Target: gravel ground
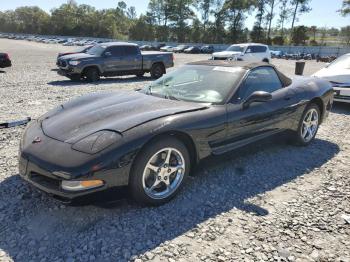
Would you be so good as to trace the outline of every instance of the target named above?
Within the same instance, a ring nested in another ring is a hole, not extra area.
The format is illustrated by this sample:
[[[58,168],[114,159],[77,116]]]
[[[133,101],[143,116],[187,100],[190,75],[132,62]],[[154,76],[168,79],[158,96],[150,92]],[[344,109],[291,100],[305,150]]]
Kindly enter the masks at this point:
[[[195,171],[195,175],[186,185],[178,197],[166,205],[155,208],[141,208],[124,197],[105,205],[99,203],[77,206],[65,206],[30,187],[19,178],[17,168],[17,153],[19,140],[24,127],[0,130],[0,261],[209,261],[350,261],[350,218],[348,224],[342,216],[350,214],[350,133],[350,107],[346,105],[335,105],[332,113],[320,129],[316,140],[308,147],[294,147],[285,143],[283,139],[274,138],[220,157],[213,157]],[[55,73],[55,57],[58,51],[73,49],[69,47],[0,39],[0,51],[9,52],[13,61],[13,67],[0,74],[0,122],[30,116],[35,118],[57,105],[84,93],[125,88],[130,89],[144,86],[150,80],[147,76],[142,80],[132,77],[121,77],[102,80],[98,84],[72,83]],[[195,60],[208,59],[208,55],[189,55],[177,54],[175,58],[176,66]],[[294,72],[294,61],[273,60],[280,70],[289,75]],[[306,62],[306,74],[310,74],[323,67],[322,63]]]

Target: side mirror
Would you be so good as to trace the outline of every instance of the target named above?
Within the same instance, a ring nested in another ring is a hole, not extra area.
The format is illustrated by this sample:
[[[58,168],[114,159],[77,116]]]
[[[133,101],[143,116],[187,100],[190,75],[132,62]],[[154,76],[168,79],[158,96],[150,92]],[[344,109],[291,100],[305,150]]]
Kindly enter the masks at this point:
[[[266,102],[272,99],[272,95],[270,93],[263,91],[255,91],[249,96],[243,104],[243,107],[244,109],[249,107],[250,105],[251,104],[255,102]]]
[[[105,52],[104,55],[104,57],[108,57],[112,56],[112,53],[110,52]]]
[[[245,53],[252,53],[252,52],[250,48],[248,48]]]

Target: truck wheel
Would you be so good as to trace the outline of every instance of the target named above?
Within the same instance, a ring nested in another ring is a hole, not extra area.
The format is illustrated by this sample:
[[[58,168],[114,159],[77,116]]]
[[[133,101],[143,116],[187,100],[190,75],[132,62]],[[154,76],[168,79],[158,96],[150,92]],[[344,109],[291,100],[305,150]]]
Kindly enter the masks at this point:
[[[161,77],[165,72],[164,66],[163,65],[158,63],[159,64],[154,64],[151,69],[151,73],[150,71],[152,78],[153,78],[157,79]]]
[[[76,82],[81,80],[81,76],[79,75],[74,75],[67,77],[72,81]]]
[[[98,69],[94,68],[89,68],[85,71],[85,75],[86,77],[88,82],[95,82],[99,80],[100,78],[99,72]]]

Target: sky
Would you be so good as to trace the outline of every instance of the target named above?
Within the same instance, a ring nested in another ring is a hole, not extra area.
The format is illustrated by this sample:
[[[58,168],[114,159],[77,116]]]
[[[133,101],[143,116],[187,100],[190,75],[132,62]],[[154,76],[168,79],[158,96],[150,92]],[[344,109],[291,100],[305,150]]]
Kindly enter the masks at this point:
[[[350,17],[341,17],[337,11],[341,8],[342,0],[312,0],[311,5],[312,11],[309,13],[301,15],[295,25],[300,25],[324,27],[337,27],[337,28],[350,25]],[[15,8],[21,6],[38,6],[44,10],[49,11],[53,8],[67,2],[66,0],[38,0],[34,1],[28,0],[1,0],[0,9],[1,11]],[[116,7],[118,0],[75,0],[80,4],[89,4],[99,9]],[[149,0],[124,0],[128,6],[135,6],[138,15],[146,11]],[[254,22],[254,17],[249,17],[246,22],[246,27],[251,28]],[[278,19],[274,19],[275,22]]]

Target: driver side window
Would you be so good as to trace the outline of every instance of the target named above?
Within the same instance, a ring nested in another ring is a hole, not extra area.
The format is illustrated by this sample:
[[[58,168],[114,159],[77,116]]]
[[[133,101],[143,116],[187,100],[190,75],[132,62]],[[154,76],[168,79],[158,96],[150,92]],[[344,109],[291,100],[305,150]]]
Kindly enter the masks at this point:
[[[261,67],[251,71],[240,88],[239,93],[239,99],[244,100],[250,96],[253,92],[258,91],[264,91],[270,93],[282,88],[282,84],[277,74],[273,68],[269,67]]]

